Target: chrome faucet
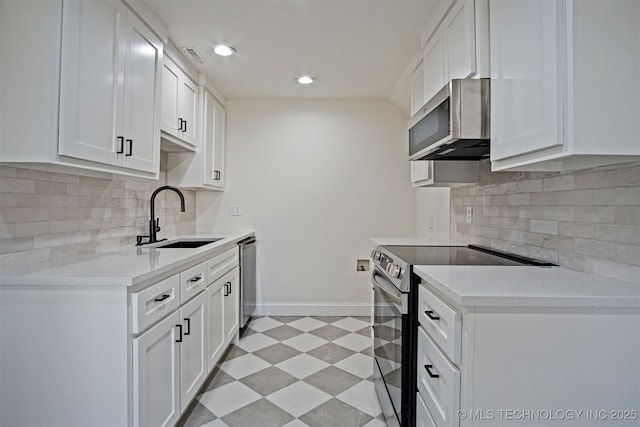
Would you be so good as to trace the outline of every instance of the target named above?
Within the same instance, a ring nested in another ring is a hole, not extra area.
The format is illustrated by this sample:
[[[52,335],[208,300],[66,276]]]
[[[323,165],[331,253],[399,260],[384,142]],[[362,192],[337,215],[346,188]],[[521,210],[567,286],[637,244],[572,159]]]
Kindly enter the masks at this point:
[[[140,235],[136,236],[136,245],[139,246],[143,244],[143,238],[148,238],[147,244],[155,243],[166,239],[157,240],[157,232],[161,230],[159,223],[159,218],[155,218],[155,199],[158,193],[164,190],[171,190],[177,193],[180,199],[181,205],[181,212],[185,212],[185,202],[183,193],[176,187],[172,186],[161,186],[152,193],[150,200],[150,212],[149,231],[149,235]]]

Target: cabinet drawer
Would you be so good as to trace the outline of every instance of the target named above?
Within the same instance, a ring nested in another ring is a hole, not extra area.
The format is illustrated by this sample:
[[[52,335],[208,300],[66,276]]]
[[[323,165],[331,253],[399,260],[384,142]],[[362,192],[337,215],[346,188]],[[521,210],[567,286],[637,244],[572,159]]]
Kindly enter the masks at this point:
[[[444,302],[438,297],[421,285],[419,288],[419,322],[429,335],[440,347],[454,363],[459,364],[461,360],[461,314]]]
[[[416,427],[438,427],[433,419],[429,413],[423,400],[420,394],[417,392],[416,401]]]
[[[239,250],[237,246],[234,247],[214,257],[208,261],[208,275],[207,284],[212,283],[234,267],[239,264]]]
[[[205,289],[207,284],[208,270],[207,262],[203,262],[180,273],[180,302],[183,304]]]
[[[144,330],[149,326],[177,309],[179,305],[179,291],[180,279],[179,275],[174,275],[137,293],[132,293],[132,308],[133,312],[132,319],[132,332],[136,334]]]
[[[418,391],[434,421],[438,427],[453,426],[459,426],[458,412],[460,403],[460,371],[452,364],[448,360],[422,328],[418,328],[418,354],[417,373]]]

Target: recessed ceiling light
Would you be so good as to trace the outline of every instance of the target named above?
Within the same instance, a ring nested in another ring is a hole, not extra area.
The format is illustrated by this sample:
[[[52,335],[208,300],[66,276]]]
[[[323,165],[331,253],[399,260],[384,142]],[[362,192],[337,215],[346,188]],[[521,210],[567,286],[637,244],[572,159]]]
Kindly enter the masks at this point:
[[[296,81],[300,84],[307,85],[311,84],[315,82],[315,80],[313,77],[304,75],[296,79]]]
[[[236,51],[233,47],[226,45],[221,44],[214,47],[214,53],[215,53],[220,56],[229,56],[233,55],[237,52]]]

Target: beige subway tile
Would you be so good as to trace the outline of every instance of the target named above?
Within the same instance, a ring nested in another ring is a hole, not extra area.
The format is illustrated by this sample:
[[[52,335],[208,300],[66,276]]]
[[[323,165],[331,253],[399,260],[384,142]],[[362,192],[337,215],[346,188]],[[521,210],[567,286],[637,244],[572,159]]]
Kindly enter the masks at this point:
[[[575,219],[575,208],[568,206],[544,206],[544,219],[553,220],[564,220],[569,221]]]
[[[609,206],[613,205],[640,206],[640,186],[636,187],[620,187],[614,188],[594,189],[594,205],[605,205]]]
[[[469,228],[469,234],[474,235],[490,238],[499,238],[499,229],[497,228],[483,226],[471,225]]]
[[[45,209],[36,209],[35,214],[35,221],[58,221],[67,219],[66,216],[66,208],[47,208]]]
[[[66,195],[67,185],[68,184],[56,182],[39,181],[35,181],[35,192],[38,194],[45,194],[50,196],[55,194],[56,195]]]
[[[105,218],[103,219],[102,220],[102,227],[105,228],[113,228],[130,226],[132,221],[128,218]]]
[[[33,249],[33,250],[17,252],[0,255],[0,267],[15,267],[46,261],[50,259],[50,251],[47,247],[42,249]]]
[[[611,206],[575,206],[575,220],[579,222],[586,222],[607,224],[611,224],[615,223],[616,212],[616,208]]]
[[[35,181],[29,179],[7,178],[2,178],[0,181],[0,192],[7,193],[34,193],[35,185]]]
[[[577,271],[586,272],[592,272],[593,268],[592,262],[592,258],[586,256],[568,252],[559,252],[558,265],[562,267]]]
[[[616,260],[619,262],[640,266],[640,246],[636,245],[624,245],[618,244],[616,247]]]
[[[507,203],[507,195],[491,195],[489,198],[489,205],[495,206],[506,205]]]
[[[529,218],[544,219],[544,211],[545,207],[541,206],[519,206],[518,209],[519,212],[518,215],[519,218]]]
[[[556,205],[569,206],[578,205],[582,206],[587,205],[593,205],[594,196],[593,194],[593,190],[567,190],[565,191],[551,191],[539,193],[531,193],[530,202],[531,205]]]
[[[557,265],[558,259],[558,252],[557,250],[530,245],[512,241],[500,241],[492,240],[490,247],[494,247],[504,251],[545,261],[551,262]]]
[[[559,234],[558,233],[558,221],[540,220],[532,219],[530,222],[530,232],[555,235]]]
[[[520,207],[518,206],[500,206],[499,209],[499,216],[503,217],[518,218],[519,218],[520,211]]]
[[[640,267],[633,265],[607,260],[596,258],[591,258],[594,274],[615,279],[634,283],[638,284],[638,277],[640,277]]]
[[[18,207],[17,198],[18,200],[18,194],[16,193],[0,193],[0,208],[14,208]]]
[[[556,250],[560,252],[574,252],[574,239],[570,237],[565,236],[551,235],[544,235],[542,246],[546,248],[552,249]]]
[[[530,180],[522,181],[518,183],[518,192],[523,193],[527,193],[542,192],[543,188],[543,179],[536,179],[534,180]]]
[[[515,230],[524,230],[528,231],[530,228],[530,219],[513,218],[497,217],[491,217],[491,226],[494,227]]]
[[[526,206],[530,204],[530,194],[526,193],[524,194],[511,194],[507,195],[507,203],[508,205],[517,206]]]
[[[17,175],[17,168],[12,167],[4,165],[0,165],[0,178],[15,178]]]
[[[508,182],[499,185],[499,192],[500,194],[504,194],[517,193],[519,188],[517,182]]]
[[[52,173],[51,181],[56,182],[60,182],[70,184],[78,184],[79,182],[79,176],[75,175],[64,174],[58,173],[54,173],[53,175]]]
[[[34,248],[43,248],[61,246],[65,245],[65,233],[60,233],[56,234],[50,234],[38,236],[34,236]]]
[[[80,220],[65,220],[61,221],[51,221],[51,233],[64,233],[78,231],[79,229]]]
[[[575,252],[582,255],[604,259],[615,260],[616,258],[616,244],[614,243],[595,240],[575,238]]]
[[[162,200],[159,204],[161,208],[170,209],[175,209],[180,207],[180,201],[178,200]],[[473,205],[475,202],[475,196],[469,196],[467,197],[463,197],[463,204],[466,205]]]
[[[92,189],[90,186],[77,184],[67,184],[66,193],[67,195],[76,196],[91,196],[92,194]]]
[[[608,224],[594,224],[594,239],[597,240],[629,244],[640,245],[640,227],[634,226],[606,225]]]
[[[576,174],[575,179],[575,187],[580,189],[593,188],[600,188],[613,187],[617,186],[616,184],[615,171],[610,170],[608,171],[598,171]]]
[[[111,185],[113,181],[112,179],[96,178],[92,177],[80,176],[79,179],[79,184],[84,185],[102,187],[107,187]]]
[[[619,225],[629,225],[640,226],[640,206],[629,207],[625,206],[616,207],[615,214],[615,223]]]
[[[80,243],[91,242],[91,234],[87,231],[82,231],[78,232],[65,233],[64,239],[65,245]]]
[[[97,230],[103,227],[104,220],[102,219],[80,219],[79,222],[78,226],[78,230]]]
[[[5,223],[10,223],[31,222],[35,221],[35,208],[0,208],[0,222]]]
[[[34,249],[34,237],[18,237],[16,238],[0,239],[0,254],[3,254],[15,252],[25,251]]]
[[[620,187],[630,186],[636,186],[640,185],[640,164],[635,166],[626,168],[620,168],[615,171],[616,181],[616,186],[622,186]]]
[[[543,179],[543,191],[557,191],[572,190],[575,188],[574,179],[574,175],[561,175],[561,176],[546,178]]]
[[[7,223],[0,222],[0,239],[4,239],[15,238],[15,228],[16,228],[14,223],[9,224]]]
[[[19,178],[36,180],[43,181],[50,181],[52,176],[51,172],[29,169],[20,168],[16,170],[16,177]]]
[[[51,206],[55,208],[75,208],[79,207],[80,203],[80,198],[76,196],[56,195],[51,195]]]
[[[594,234],[593,229],[593,224],[589,223],[585,223],[564,221],[558,221],[558,234],[563,236],[576,237],[587,239],[592,239]]]
[[[542,246],[544,236],[541,234],[509,229],[499,229],[499,238],[507,241],[520,243],[528,245],[538,246]]]
[[[44,194],[17,194],[16,197],[18,207],[25,208],[47,208],[51,206],[51,196]]]
[[[25,222],[23,223],[16,223],[16,237],[21,237],[43,235],[51,233],[51,222]]]
[[[64,218],[70,220],[79,219],[87,219],[91,217],[92,209],[93,208],[81,208],[77,207],[79,208],[72,208],[66,209],[66,218]]]

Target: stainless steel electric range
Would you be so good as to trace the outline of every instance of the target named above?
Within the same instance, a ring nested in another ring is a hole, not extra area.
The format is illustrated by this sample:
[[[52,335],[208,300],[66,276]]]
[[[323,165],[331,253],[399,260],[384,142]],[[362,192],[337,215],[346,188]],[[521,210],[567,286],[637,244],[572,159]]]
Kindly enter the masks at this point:
[[[533,265],[548,266],[553,264],[480,246],[387,246],[379,246],[373,250],[371,255],[374,265],[371,278],[374,295],[374,383],[386,422],[388,427],[415,427],[416,368],[417,334],[418,327],[417,308],[419,279],[412,271],[414,265],[483,265],[516,266]]]

